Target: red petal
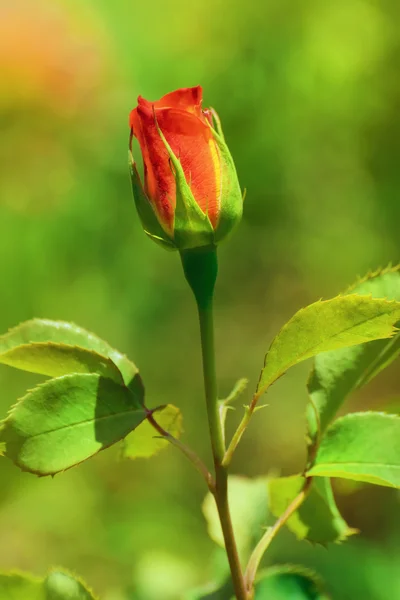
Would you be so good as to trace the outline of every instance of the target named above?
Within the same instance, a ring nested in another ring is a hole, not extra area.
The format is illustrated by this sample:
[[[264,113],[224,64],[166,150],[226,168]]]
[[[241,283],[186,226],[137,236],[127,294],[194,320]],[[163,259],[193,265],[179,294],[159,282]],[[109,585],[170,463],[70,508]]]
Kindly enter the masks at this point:
[[[156,126],[152,109],[140,102],[138,108],[133,111],[133,131],[139,142],[142,153],[144,165],[145,191],[155,206],[161,221],[168,229],[172,230],[174,209],[175,205],[175,180],[170,166],[168,153],[161,139]]]
[[[208,214],[213,226],[217,224],[219,212],[221,187],[221,173],[219,151],[213,137],[209,126],[204,121],[189,113],[178,109],[166,108],[156,110],[156,115],[159,126],[175,155],[179,158],[189,185],[196,201],[202,210]]]
[[[172,227],[175,204],[175,181],[171,168],[168,153],[159,135],[154,118],[154,109],[157,122],[173,152],[181,162],[186,179],[199,206],[208,215],[214,227],[217,225],[219,213],[221,186],[221,171],[219,151],[209,126],[209,114],[201,112],[201,87],[178,90],[165,96],[154,105],[139,96],[138,107],[131,112],[130,125],[141,146],[145,170],[145,191],[154,203],[161,220],[168,227]],[[191,105],[193,111],[187,111],[187,101],[190,96],[199,101],[198,105]],[[169,104],[171,100],[177,103],[177,107],[159,107],[162,103]],[[194,115],[194,109],[198,110],[199,116]]]
[[[189,88],[182,88],[169,93],[165,95],[159,100],[154,102],[149,102],[139,95],[138,104],[149,108],[153,105],[156,110],[162,108],[175,108],[187,111],[191,113],[196,114],[199,118],[201,115],[202,91],[201,86]]]

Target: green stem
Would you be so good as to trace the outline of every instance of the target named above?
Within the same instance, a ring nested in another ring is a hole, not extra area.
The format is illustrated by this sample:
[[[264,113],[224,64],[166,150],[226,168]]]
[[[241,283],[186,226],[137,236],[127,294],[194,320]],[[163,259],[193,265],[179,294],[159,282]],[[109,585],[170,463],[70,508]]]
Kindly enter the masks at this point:
[[[224,437],[219,413],[214,340],[213,305],[213,295],[217,272],[217,261],[215,249],[211,248],[206,250],[182,252],[181,256],[186,278],[194,293],[197,303],[200,327],[202,352],[204,384],[209,428],[215,471],[215,486],[214,495],[223,534],[234,589],[237,600],[247,600],[247,596],[230,514],[228,496],[228,470],[222,464],[225,452]]]
[[[199,322],[200,326],[204,383],[209,427],[214,463],[221,464],[223,460],[225,452],[225,446],[224,442],[218,403],[218,391],[216,377],[216,372],[214,342],[213,308],[211,299],[210,305],[204,309],[198,307]]]
[[[223,533],[227,555],[230,566],[233,584],[237,600],[246,600],[247,596],[230,514],[228,496],[228,471],[222,464],[225,450],[222,427],[219,413],[215,361],[213,315],[212,300],[207,308],[199,308],[199,317],[201,336],[203,363],[203,371],[208,419],[215,469],[215,488],[214,495]]]
[[[245,575],[245,583],[248,593],[252,594],[252,592],[257,571],[263,556],[274,538],[288,520],[302,504],[308,495],[312,481],[312,478],[308,478],[305,483],[304,487],[294,499],[272,527],[268,528],[254,550],[249,560]]]

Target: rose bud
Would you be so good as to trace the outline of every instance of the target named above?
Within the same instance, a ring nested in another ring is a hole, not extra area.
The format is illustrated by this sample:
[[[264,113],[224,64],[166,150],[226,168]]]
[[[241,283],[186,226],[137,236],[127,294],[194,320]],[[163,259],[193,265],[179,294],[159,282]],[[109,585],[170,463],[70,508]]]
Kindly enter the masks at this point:
[[[201,110],[202,90],[200,86],[192,88],[183,88],[170,93],[155,102],[150,102],[139,96],[138,105],[130,114],[130,126],[131,130],[130,147],[131,170],[134,198],[139,215],[147,235],[167,248],[183,250],[194,248],[215,246],[229,233],[241,218],[243,201],[235,167],[223,135],[218,117],[212,109]],[[138,139],[144,164],[144,185],[142,185],[132,154],[132,135]]]

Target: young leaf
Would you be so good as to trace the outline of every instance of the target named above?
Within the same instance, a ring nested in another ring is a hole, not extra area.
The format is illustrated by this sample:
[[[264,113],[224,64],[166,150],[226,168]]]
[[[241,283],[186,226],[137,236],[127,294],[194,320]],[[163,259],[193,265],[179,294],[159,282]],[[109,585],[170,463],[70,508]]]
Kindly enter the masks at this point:
[[[70,346],[77,346],[94,352],[110,359],[119,369],[123,377],[125,384],[130,385],[132,381],[138,387],[138,369],[127,357],[113,348],[106,342],[95,335],[72,323],[60,321],[53,321],[45,319],[35,319],[25,322],[15,327],[0,337],[0,353],[2,354],[28,344],[48,342]]]
[[[45,596],[46,600],[97,600],[93,594],[87,587],[82,580],[66,572],[58,571],[51,571],[44,581]]]
[[[300,507],[289,519],[285,525],[295,534],[298,539],[306,539],[310,542],[324,544],[341,541],[357,531],[350,528],[340,515],[334,500],[330,480],[325,477],[314,481],[306,499]],[[280,517],[289,505],[304,487],[305,479],[302,475],[292,476],[269,480],[268,487],[270,500],[270,510],[275,517]]]
[[[377,299],[367,296],[350,295],[337,297],[331,300],[317,302],[297,312],[292,318],[281,330],[273,341],[265,359],[265,365],[261,373],[257,389],[258,394],[262,393],[290,367],[319,353],[359,344],[378,339],[391,337],[395,332],[394,324],[400,320],[400,302]]]
[[[21,469],[40,475],[49,475],[70,468],[123,438],[143,421],[145,414],[139,399],[125,387],[96,374],[72,374],[48,381],[31,391],[12,408],[0,433],[0,442],[6,442],[5,455],[12,459]]]
[[[394,360],[400,353],[400,333],[393,338],[375,341],[369,343],[320,354],[316,356],[313,370],[308,383],[310,402],[307,408],[307,417],[309,437],[312,444],[318,442],[318,435],[323,433],[348,395],[353,391],[363,386]],[[349,290],[351,293],[370,294],[375,298],[383,298],[400,301],[400,274],[399,267],[386,269],[373,274],[358,283]]]
[[[233,525],[239,552],[242,559],[246,559],[253,542],[261,537],[268,515],[268,495],[266,478],[250,479],[238,476],[230,476],[229,481],[229,500]],[[208,532],[211,538],[219,545],[224,547],[224,541],[213,496],[209,492],[203,503],[203,510],[208,526]]]
[[[313,476],[321,476],[336,477],[366,482],[389,487],[400,487],[400,417],[383,413],[371,412],[349,414],[337,420],[327,429],[317,453],[314,463],[306,475]]]
[[[271,568],[261,572],[257,580],[255,588],[255,600],[328,600],[328,596],[322,591],[320,582],[313,572],[302,567],[285,565]]]
[[[171,445],[169,441],[161,438],[159,434],[149,422],[145,420],[133,431],[124,439],[122,453],[123,457],[132,459],[139,458],[148,458],[157,454],[165,448]],[[168,404],[160,410],[154,413],[154,418],[158,424],[175,438],[179,438],[182,432],[182,415],[178,407]]]
[[[14,572],[10,573],[0,573],[0,598],[3,600],[47,600],[45,597],[43,587],[40,579],[25,574]]]
[[[93,351],[81,347],[58,344],[51,342],[37,342],[18,346],[0,354],[0,363],[15,367],[23,370],[53,377],[58,377],[72,373],[95,373],[112,379],[119,384],[123,384],[123,378],[118,368],[112,360]]]

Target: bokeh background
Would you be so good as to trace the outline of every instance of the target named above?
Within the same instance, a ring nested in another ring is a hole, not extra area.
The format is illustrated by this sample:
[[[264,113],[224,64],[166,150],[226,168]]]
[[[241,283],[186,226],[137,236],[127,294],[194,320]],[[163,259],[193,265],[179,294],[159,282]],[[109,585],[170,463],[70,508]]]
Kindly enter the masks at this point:
[[[300,307],[319,298],[332,296],[369,270],[399,260],[400,186],[400,4],[395,0],[270,0],[263,2],[160,0],[1,0],[0,11],[0,331],[35,316],[71,320],[95,332],[126,353],[141,367],[150,406],[173,401],[184,412],[185,438],[208,460],[209,455],[194,304],[181,274],[178,256],[161,250],[143,235],[132,202],[127,164],[128,116],[139,93],[152,100],[175,88],[202,84],[205,102],[218,110],[243,185],[247,190],[243,223],[221,250],[216,312],[218,356],[221,395],[228,393],[236,378],[249,377],[251,395],[268,345],[280,326]],[[149,461],[121,462],[117,447],[51,480],[22,473],[6,459],[0,461],[0,569],[18,568],[43,575],[50,565],[62,565],[80,573],[104,600],[176,600],[184,590],[212,579],[216,561],[199,507],[204,496],[204,484],[182,457],[171,449]],[[393,600],[400,597],[400,498],[395,491],[371,486],[357,487],[336,482],[337,500],[349,524],[363,531],[338,548],[316,548],[285,533],[270,547],[269,562],[301,562],[319,571],[334,599]],[[292,370],[269,392],[269,408],[258,412],[233,463],[237,474],[294,473],[304,466],[307,363]],[[396,364],[346,405],[346,410],[398,405],[400,383]],[[14,401],[41,379],[1,366],[0,371],[0,407],[2,417]],[[230,415],[232,425],[240,415]]]

